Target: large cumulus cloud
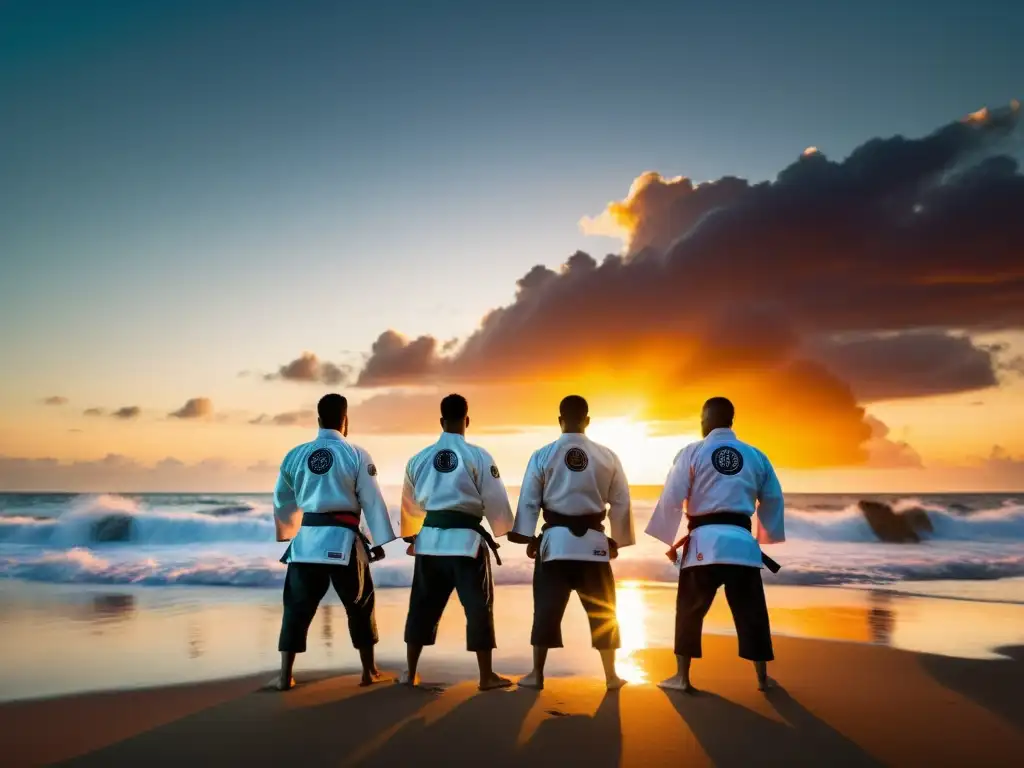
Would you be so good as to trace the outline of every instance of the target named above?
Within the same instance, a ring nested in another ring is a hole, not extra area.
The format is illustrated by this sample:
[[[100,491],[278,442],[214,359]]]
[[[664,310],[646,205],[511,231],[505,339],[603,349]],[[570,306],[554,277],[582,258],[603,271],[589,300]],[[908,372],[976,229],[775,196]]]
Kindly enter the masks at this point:
[[[764,441],[782,464],[793,466],[864,462],[877,426],[866,421],[863,404],[874,400],[973,390],[996,384],[994,351],[974,343],[971,333],[1024,328],[1024,177],[1005,147],[1019,136],[1019,104],[1008,110],[981,113],[945,126],[923,138],[872,139],[839,162],[809,150],[768,183],[726,178],[706,185],[644,173],[625,198],[583,224],[591,230],[623,235],[625,252],[598,260],[580,251],[557,270],[537,265],[518,281],[514,302],[485,315],[479,329],[450,353],[430,335],[408,340],[391,329],[381,334],[356,382],[364,387],[453,386],[505,391],[507,406],[518,410],[572,389],[588,395],[631,401],[634,414],[669,424],[693,414],[707,395],[726,394],[736,400],[745,435]]]

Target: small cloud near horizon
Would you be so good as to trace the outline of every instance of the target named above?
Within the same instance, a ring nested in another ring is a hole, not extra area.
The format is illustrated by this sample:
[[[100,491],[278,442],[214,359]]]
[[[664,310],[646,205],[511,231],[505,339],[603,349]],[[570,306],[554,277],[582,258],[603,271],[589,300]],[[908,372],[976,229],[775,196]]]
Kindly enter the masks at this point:
[[[44,405],[51,406],[61,406],[67,404],[69,401],[67,397],[55,395],[46,398],[42,401]]]
[[[265,374],[263,378],[267,381],[281,380],[332,385],[346,384],[352,371],[349,366],[340,366],[332,362],[321,360],[312,352],[304,351],[299,357],[284,365],[280,366],[276,373]],[[240,375],[248,373],[243,371]]]
[[[111,416],[118,419],[125,420],[131,420],[137,418],[141,413],[141,408],[138,406],[125,406],[127,407],[122,407],[112,413]]]
[[[298,411],[286,412],[274,415],[262,414],[248,422],[252,425],[271,426],[294,426],[311,427],[317,425],[317,415],[316,411],[310,410],[300,410]]]
[[[208,398],[204,397],[198,397],[196,398],[191,398],[180,408],[168,414],[169,418],[186,419],[195,419],[208,418],[212,416],[214,412],[212,401]]]

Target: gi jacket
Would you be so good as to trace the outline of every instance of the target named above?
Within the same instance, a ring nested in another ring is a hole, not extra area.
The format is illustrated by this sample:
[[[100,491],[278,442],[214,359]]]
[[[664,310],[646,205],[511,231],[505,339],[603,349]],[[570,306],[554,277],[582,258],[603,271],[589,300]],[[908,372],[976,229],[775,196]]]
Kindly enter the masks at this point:
[[[635,543],[629,488],[620,461],[614,452],[579,433],[566,433],[554,442],[535,451],[529,462],[522,484],[513,531],[526,536],[533,536],[543,508],[566,516],[580,516],[607,513],[606,528],[619,547],[629,546]],[[578,538],[569,528],[555,527],[545,531],[542,538],[540,556],[544,561],[561,559],[606,562],[610,559],[608,537],[599,531],[589,530]]]
[[[688,445],[677,455],[651,519],[645,529],[648,534],[671,546],[675,544],[679,535],[684,503],[689,517],[718,512],[740,513],[758,518],[756,537],[742,527],[728,525],[709,525],[693,530],[683,567],[721,563],[763,567],[759,543],[776,543],[784,541],[784,501],[780,483],[768,459],[761,451],[739,440],[733,430],[721,428],[711,431],[705,439]]]
[[[512,528],[513,517],[506,489],[493,458],[486,450],[468,443],[462,435],[444,432],[434,444],[421,451],[408,462],[403,487],[401,510],[401,537],[415,537],[415,554],[476,557],[481,543],[481,536],[473,530],[423,527],[427,511],[455,511],[487,520],[494,537],[504,536]]]
[[[363,449],[350,443],[336,430],[320,429],[315,440],[292,449],[283,460],[274,493],[274,510],[277,533],[280,540],[292,539],[288,558],[290,562],[323,563],[344,565],[349,562],[356,534],[347,528],[301,526],[301,514],[320,514],[330,512],[362,512],[361,528],[368,536],[374,546],[381,546],[396,538],[376,477],[377,471],[368,453]]]

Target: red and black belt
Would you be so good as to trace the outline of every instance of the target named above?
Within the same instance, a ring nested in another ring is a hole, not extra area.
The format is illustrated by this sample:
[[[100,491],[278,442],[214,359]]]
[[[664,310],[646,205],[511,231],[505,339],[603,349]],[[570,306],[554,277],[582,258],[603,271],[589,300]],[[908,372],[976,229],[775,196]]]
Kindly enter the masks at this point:
[[[691,534],[695,529],[710,525],[730,525],[743,528],[749,532],[752,531],[752,524],[750,515],[736,512],[715,512],[693,516],[687,516],[688,533],[675,544],[667,553],[671,560],[675,561],[678,551],[682,549],[682,557],[679,564],[684,564],[689,548]],[[781,569],[781,565],[762,551],[761,558],[763,563],[772,573],[776,573]]]
[[[301,527],[333,527],[344,528],[356,534],[364,544],[370,562],[374,562],[379,558],[374,555],[372,544],[360,528],[361,512],[357,511],[332,511],[317,513],[303,513]],[[281,558],[281,563],[287,563],[291,545]]]

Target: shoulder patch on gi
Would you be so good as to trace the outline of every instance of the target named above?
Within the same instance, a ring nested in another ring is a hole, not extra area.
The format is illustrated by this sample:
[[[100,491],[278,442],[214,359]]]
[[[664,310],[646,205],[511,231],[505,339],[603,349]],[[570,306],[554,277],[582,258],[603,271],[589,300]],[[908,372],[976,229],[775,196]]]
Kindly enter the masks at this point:
[[[367,467],[367,472],[369,476],[373,477],[377,475],[377,468],[373,463],[369,463]]]
[[[718,448],[712,453],[711,462],[716,471],[724,475],[730,476],[738,474],[743,468],[743,458],[739,451],[730,446],[724,446]]]
[[[458,456],[455,452],[449,449],[443,449],[435,454],[433,460],[433,466],[438,472],[449,473],[455,470],[459,464]]]
[[[491,465],[490,470],[492,477],[496,479],[500,478],[500,474],[498,469],[496,465]]]
[[[307,459],[307,468],[313,473],[317,475],[324,475],[332,468],[334,461],[333,454],[327,449],[321,448],[312,452]]]
[[[585,470],[589,464],[589,460],[588,456],[584,450],[577,447],[573,447],[568,450],[564,460],[567,467],[574,472],[581,472]]]

